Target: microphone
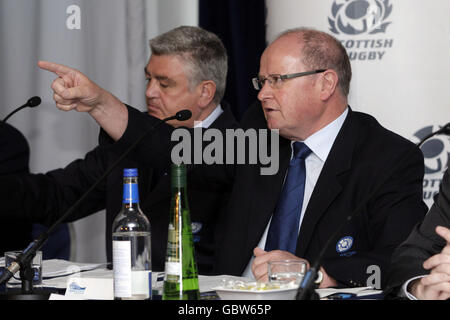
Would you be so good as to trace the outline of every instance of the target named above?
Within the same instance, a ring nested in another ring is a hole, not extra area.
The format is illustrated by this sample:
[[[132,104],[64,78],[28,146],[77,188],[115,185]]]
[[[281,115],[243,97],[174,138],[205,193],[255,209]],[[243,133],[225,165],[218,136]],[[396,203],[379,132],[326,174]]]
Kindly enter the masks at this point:
[[[186,109],[179,111],[173,116],[163,119],[162,121],[166,122],[170,120],[174,120],[183,121],[189,120],[192,116],[192,112],[190,110]]]
[[[401,161],[397,161],[396,164],[386,171],[385,179],[382,180],[364,200],[360,202],[360,205],[356,207],[346,219],[335,231],[322,248],[314,263],[311,266],[306,273],[299,286],[295,300],[307,300],[311,299],[313,300],[318,299],[318,295],[314,290],[314,284],[317,277],[317,272],[319,271],[321,262],[324,256],[326,251],[330,246],[332,242],[336,241],[337,236],[343,228],[348,223],[362,212],[362,210],[381,188],[385,182],[389,180],[394,173],[406,159],[408,159],[416,149],[412,147],[401,159]]]
[[[35,96],[31,98],[27,101],[26,106],[27,104],[27,106],[32,108],[37,106],[41,104],[41,98],[37,96]]]
[[[11,112],[8,116],[3,119],[3,123],[7,123],[5,122],[14,114],[24,108],[28,107],[32,108],[36,107],[41,104],[41,98],[37,96],[33,96],[35,97],[30,98],[25,104]]]
[[[450,135],[450,123],[448,123],[445,125],[440,129],[424,137],[417,145],[420,148],[423,143],[427,140],[435,135],[441,134]]]
[[[186,109],[187,110],[182,110],[178,112],[177,112],[176,116],[178,121],[185,121],[191,118],[192,117],[192,113],[191,111]]]
[[[28,247],[21,253],[17,257],[5,271],[0,275],[0,285],[7,282],[16,272],[30,264],[36,253],[43,245],[53,231],[74,212],[78,205],[84,201],[84,200],[118,165],[147,135],[160,125],[170,120],[186,121],[191,118],[192,114],[190,110],[181,110],[175,114],[175,115],[161,120],[147,130],[127,149],[121,155],[104,173],[69,209],[51,226],[38,237],[37,239],[30,243]]]

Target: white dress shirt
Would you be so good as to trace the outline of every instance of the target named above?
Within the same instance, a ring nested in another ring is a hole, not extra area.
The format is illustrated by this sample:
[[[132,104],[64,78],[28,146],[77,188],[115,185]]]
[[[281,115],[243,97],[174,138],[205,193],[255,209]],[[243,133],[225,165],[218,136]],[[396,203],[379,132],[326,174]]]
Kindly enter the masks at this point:
[[[405,297],[409,299],[410,300],[418,300],[418,298],[408,291],[408,287],[411,282],[415,280],[421,279],[422,278],[426,276],[424,275],[420,276],[414,277],[404,283],[401,290],[399,294],[400,297]]]
[[[310,136],[303,142],[309,147],[312,152],[310,154],[305,160],[306,175],[303,202],[298,230],[299,230],[308,204],[319,176],[337,135],[339,132],[345,120],[348,113],[348,107],[339,117],[325,127]],[[271,218],[259,242],[258,247],[264,250]],[[254,258],[252,256],[242,276],[246,277],[253,278],[251,267]],[[295,141],[291,141],[291,160],[293,155],[293,151],[292,146]]]
[[[198,128],[200,127],[205,128],[209,128],[209,127],[223,112],[220,103],[210,114],[207,118],[202,121],[195,121],[194,124],[194,128]]]

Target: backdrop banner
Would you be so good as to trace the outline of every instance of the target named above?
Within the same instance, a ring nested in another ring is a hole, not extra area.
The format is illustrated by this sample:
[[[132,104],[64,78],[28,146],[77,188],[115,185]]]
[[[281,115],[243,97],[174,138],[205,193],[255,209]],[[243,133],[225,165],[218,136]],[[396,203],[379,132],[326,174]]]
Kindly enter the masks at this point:
[[[299,0],[267,0],[268,11],[267,32],[269,41],[273,40],[277,34],[287,29],[297,27],[310,27],[327,32],[338,38],[347,50],[351,60],[353,71],[353,77],[350,91],[349,104],[355,110],[365,112],[375,116],[382,125],[416,143],[428,134],[437,130],[450,121],[450,92],[448,88],[450,77],[450,63],[448,57],[450,50],[450,21],[448,17],[450,2],[445,0],[424,1],[420,0],[397,1],[393,0],[323,0],[319,1]],[[448,164],[450,148],[450,136],[436,136],[422,145],[425,161],[424,199],[429,207],[432,203],[432,197],[438,190],[442,176]]]

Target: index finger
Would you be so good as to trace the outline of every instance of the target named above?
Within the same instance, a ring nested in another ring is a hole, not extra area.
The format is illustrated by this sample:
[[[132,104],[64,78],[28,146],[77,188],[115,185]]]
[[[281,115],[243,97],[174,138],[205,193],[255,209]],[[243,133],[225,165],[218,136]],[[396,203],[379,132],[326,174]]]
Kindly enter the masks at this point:
[[[68,74],[68,73],[76,71],[76,70],[71,68],[64,65],[46,61],[40,61],[39,60],[38,65],[40,68],[54,73],[61,77]]]
[[[256,257],[264,254],[267,253],[267,252],[262,249],[258,247],[255,247],[253,251],[254,256]]]
[[[270,260],[270,253],[262,250],[256,255],[255,255],[254,259],[253,264],[258,266],[259,265],[266,263]]]
[[[444,239],[449,245],[450,243],[450,229],[447,228],[442,226],[437,226],[436,229],[436,233]]]

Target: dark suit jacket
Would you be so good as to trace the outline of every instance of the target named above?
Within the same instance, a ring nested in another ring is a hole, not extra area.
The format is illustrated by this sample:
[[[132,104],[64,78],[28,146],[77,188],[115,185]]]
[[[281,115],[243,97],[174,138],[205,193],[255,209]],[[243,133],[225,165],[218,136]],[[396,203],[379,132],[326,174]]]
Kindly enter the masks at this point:
[[[369,276],[367,267],[374,266],[379,268],[381,281],[385,280],[385,272],[395,247],[405,240],[414,225],[424,217],[426,206],[422,200],[422,181],[424,170],[422,153],[414,144],[384,128],[371,116],[350,110],[325,163],[307,208],[300,232],[296,254],[313,262],[322,248],[333,233],[357,207],[363,204],[358,217],[347,223],[328,249],[322,264],[328,273],[344,286],[365,286]],[[213,273],[241,275],[250,259],[276,206],[290,158],[290,142],[281,138],[279,151],[280,167],[277,174],[270,176],[260,174],[261,165],[246,164],[233,166],[203,165],[187,166],[192,171],[187,181],[194,179],[198,188],[217,189],[221,187],[225,190],[231,185],[233,189],[228,203],[219,216],[220,220],[216,228],[216,266]],[[165,132],[168,136],[163,139],[146,139],[132,155],[142,163],[148,162],[154,168],[155,152],[171,150],[165,145],[171,132]],[[257,104],[249,109],[242,122],[243,129],[267,129],[261,107]],[[130,141],[138,137],[137,133],[147,120],[136,116],[129,120],[128,130]],[[354,239],[348,251],[336,250],[337,243],[345,237]],[[170,162],[170,156],[166,152],[165,158]],[[113,145],[114,149],[120,146],[120,142]]]
[[[435,200],[424,220],[416,226],[405,242],[401,244],[393,254],[392,263],[389,273],[387,286],[385,295],[389,298],[395,298],[404,283],[411,278],[422,275],[426,275],[431,272],[423,268],[422,263],[432,256],[441,252],[446,243],[440,236],[436,234],[435,229],[438,225],[450,228],[450,170],[448,167],[442,179],[439,194],[435,196]]]
[[[6,123],[0,122],[0,176],[8,174],[21,173],[29,173],[29,159],[30,151],[28,142],[22,133],[10,124]],[[1,224],[5,226],[0,234],[0,256],[6,251],[22,249],[26,247],[31,241],[31,236],[32,226],[31,221],[17,221],[16,219],[10,220],[1,217]]]
[[[328,274],[344,286],[365,286],[369,275],[367,268],[372,265],[379,266],[381,273],[381,281],[385,280],[386,271],[394,248],[404,241],[416,223],[424,218],[426,207],[422,200],[422,180],[424,171],[423,156],[419,149],[409,141],[385,129],[371,115],[350,111],[334,143],[320,175],[310,200],[302,223],[297,245],[296,255],[311,262],[315,261],[319,252],[333,233],[359,205],[364,204],[356,218],[348,222],[326,251],[322,264]],[[239,275],[243,272],[268,223],[278,201],[291,153],[290,142],[281,137],[280,144],[280,168],[277,175],[269,176],[260,175],[260,166],[236,166],[234,186],[225,218],[221,223],[226,235],[219,243],[216,272]],[[241,123],[244,128],[266,128],[265,120],[260,106],[256,105],[249,110]],[[337,250],[337,243],[345,237],[351,237],[354,244],[346,251]],[[389,172],[395,167],[394,173]]]
[[[29,172],[29,161],[30,151],[28,142],[23,134],[18,129],[7,123],[0,122],[0,175]]]
[[[102,132],[100,136],[100,145],[86,154],[85,158],[76,160],[63,169],[54,170],[44,174],[7,176],[0,179],[0,196],[9,203],[0,210],[3,216],[10,216],[15,219],[26,218],[47,225],[57,220],[102,175],[119,156],[111,145],[109,138]],[[123,168],[132,167],[138,168],[139,180],[140,206],[149,219],[151,225],[152,261],[153,271],[164,271],[171,192],[170,185],[170,163],[167,159],[167,153],[150,153],[155,165],[150,167],[143,161],[130,157],[125,159],[85,200],[67,221],[77,220],[106,208],[106,236],[107,258],[111,262],[112,222],[122,206]],[[211,273],[213,268],[215,228],[217,217],[228,196],[230,189],[222,188],[196,188],[195,179],[189,179],[190,171],[188,177],[188,199],[191,211],[191,221],[195,223],[194,240],[199,272],[203,274]],[[143,130],[160,121],[136,110],[130,108],[130,121],[133,122],[133,117],[143,119],[138,136],[142,135]],[[215,128],[235,127],[236,123],[230,109],[226,108],[221,116],[211,126]],[[158,129],[150,133],[149,139],[160,140],[163,133],[172,129],[167,125],[161,125]],[[130,135],[128,131],[116,144],[129,147],[136,139],[127,140]],[[134,131],[137,127],[129,126],[129,131]],[[165,139],[163,142],[167,147],[168,143]]]

